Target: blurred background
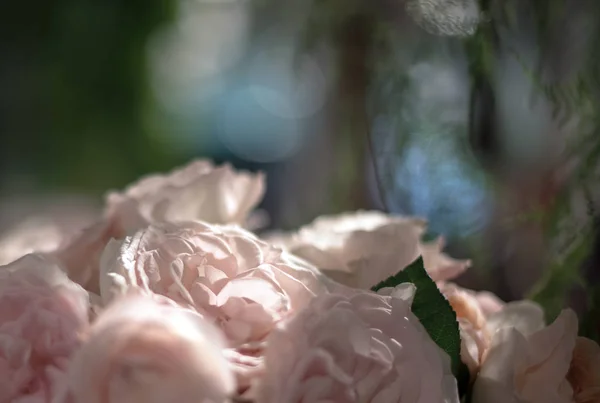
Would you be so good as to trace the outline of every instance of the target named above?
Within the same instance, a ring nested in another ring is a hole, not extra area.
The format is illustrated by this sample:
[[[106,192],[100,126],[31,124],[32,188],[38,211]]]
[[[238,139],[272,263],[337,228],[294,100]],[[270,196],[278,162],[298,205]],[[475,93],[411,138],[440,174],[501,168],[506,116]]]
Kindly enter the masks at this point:
[[[429,219],[431,235],[444,234],[454,257],[473,257],[474,267],[459,281],[470,288],[488,288],[507,300],[530,296],[544,304],[552,315],[567,304],[583,315],[597,315],[600,253],[596,215],[600,193],[597,164],[600,150],[600,3],[590,0],[270,0],[27,0],[0,4],[0,233],[31,225],[51,231],[55,224],[75,230],[89,223],[102,205],[102,195],[109,189],[119,189],[144,174],[171,169],[199,156],[232,163],[239,168],[266,171],[268,179],[267,195],[261,206],[270,216],[269,228],[292,229],[320,215],[355,209],[381,209],[391,213],[417,215]]]

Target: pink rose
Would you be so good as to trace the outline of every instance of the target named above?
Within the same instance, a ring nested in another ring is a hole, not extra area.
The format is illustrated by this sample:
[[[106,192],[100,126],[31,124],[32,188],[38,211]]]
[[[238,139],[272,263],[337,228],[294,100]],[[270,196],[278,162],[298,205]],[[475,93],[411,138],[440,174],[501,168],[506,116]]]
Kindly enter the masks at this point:
[[[454,284],[448,283],[438,283],[438,286],[451,305],[457,316],[461,337],[461,359],[468,367],[470,371],[472,379],[475,379],[477,373],[484,360],[491,341],[491,334],[487,324],[487,318],[494,313],[501,311],[505,304],[494,295],[487,292],[476,292],[462,288]]]
[[[200,220],[216,224],[244,224],[250,212],[262,198],[265,188],[263,174],[254,174],[242,171],[236,172],[227,164],[217,167],[207,160],[197,160],[166,175],[154,175],[146,177],[131,185],[120,193],[110,193],[107,197],[107,216],[116,217],[125,233],[131,234],[151,223]]]
[[[369,403],[424,403],[459,402],[456,381],[451,372],[449,357],[431,339],[411,310],[414,286],[408,284],[397,287],[388,297],[368,292],[358,292],[351,296],[324,294],[315,298],[307,308],[285,322],[281,322],[268,338],[265,354],[265,372],[251,390],[251,396],[255,396],[258,403],[297,403],[325,402],[348,403],[360,402]]]
[[[552,324],[545,327],[542,308],[531,302],[524,301],[507,304],[504,309],[488,318],[488,329],[492,335],[489,349],[473,388],[473,403],[573,403],[573,390],[567,378],[576,341],[578,325],[575,313],[570,310],[564,310]]]
[[[444,246],[443,237],[431,243],[420,242],[426,226],[425,221],[417,218],[389,216],[378,211],[359,211],[335,216],[323,216],[291,235],[277,234],[270,239],[275,244],[308,261],[318,267],[331,278],[343,284],[356,288],[367,289],[393,275],[422,255],[426,269],[434,281],[448,280],[461,274],[470,264],[468,260],[462,261],[454,260],[441,252]]]
[[[264,192],[264,175],[245,172],[236,172],[228,165],[216,167],[206,160],[199,160],[191,163],[166,175],[155,175],[144,178],[128,187],[122,192],[111,192],[107,197],[104,218],[93,225],[77,234],[51,255],[68,273],[70,277],[93,293],[99,293],[99,258],[104,248],[110,239],[122,239],[154,222],[174,222],[200,219],[212,223],[244,223],[248,215],[260,200]]]
[[[0,267],[0,402],[24,403],[41,402],[50,402],[54,393],[59,389],[69,358],[79,345],[79,335],[88,322],[88,295],[82,288],[70,281],[60,269],[37,255],[27,255],[8,265]]]
[[[105,303],[133,287],[166,296],[183,306],[193,308],[221,328],[235,350],[229,357],[236,368],[241,388],[245,387],[260,360],[264,339],[278,322],[302,308],[318,293],[325,292],[326,288],[317,270],[306,263],[261,241],[252,234],[236,226],[219,226],[199,222],[167,223],[152,226],[123,241],[111,241],[101,259],[101,293]]]
[[[195,312],[170,304],[169,300],[133,293],[118,300],[101,314],[90,330],[89,337],[83,346],[75,355],[69,368],[67,393],[73,403],[219,403],[228,401],[235,391],[235,380],[224,357],[224,341],[219,331]]]

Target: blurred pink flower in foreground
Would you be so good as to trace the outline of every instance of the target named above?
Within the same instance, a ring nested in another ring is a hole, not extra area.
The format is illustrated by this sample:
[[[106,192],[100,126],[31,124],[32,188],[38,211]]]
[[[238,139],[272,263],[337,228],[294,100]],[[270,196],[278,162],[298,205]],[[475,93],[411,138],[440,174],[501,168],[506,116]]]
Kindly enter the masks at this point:
[[[492,336],[490,346],[473,388],[473,403],[572,403],[574,395],[573,389],[567,378],[576,342],[578,328],[577,317],[572,310],[564,310],[551,325],[545,327],[543,310],[533,302],[522,301],[507,304],[505,308],[488,319],[488,330]]]
[[[67,392],[74,403],[219,403],[229,401],[235,390],[235,380],[223,355],[225,344],[221,333],[197,313],[177,306],[162,298],[133,293],[118,300],[101,314],[90,330],[89,338],[75,356],[69,368]]]
[[[110,239],[122,239],[153,223],[199,220],[218,224],[237,223],[241,224],[245,223],[251,210],[260,202],[265,190],[264,175],[234,170],[230,165],[214,166],[210,161],[198,160],[164,175],[150,175],[132,184],[122,192],[112,192],[107,195],[104,218],[75,236],[53,255],[57,262],[66,269],[70,277],[94,293],[99,293],[98,274],[99,257]]]
[[[50,402],[53,394],[60,388],[69,358],[80,343],[79,334],[88,325],[88,295],[81,287],[70,281],[60,269],[36,255],[27,255],[9,265],[0,267],[0,402],[24,403],[39,402]]]
[[[422,255],[425,268],[434,281],[442,281],[456,277],[468,268],[470,261],[455,260],[442,253],[444,242],[443,237],[428,243],[421,242],[421,238],[425,231],[426,221],[417,218],[396,216],[390,216],[377,211],[359,211],[332,216],[321,216],[311,223],[299,229],[296,233],[275,235],[268,240],[315,265],[331,278],[345,285],[363,289],[368,289],[404,268]]]
[[[458,395],[456,381],[451,371],[449,357],[432,340],[410,309],[415,288],[407,284],[398,287],[387,296],[358,291],[350,297],[329,294],[318,296],[306,309],[287,321],[281,322],[268,339],[265,355],[265,372],[249,395],[256,397],[256,401],[263,403],[361,402],[368,403],[458,403]]]

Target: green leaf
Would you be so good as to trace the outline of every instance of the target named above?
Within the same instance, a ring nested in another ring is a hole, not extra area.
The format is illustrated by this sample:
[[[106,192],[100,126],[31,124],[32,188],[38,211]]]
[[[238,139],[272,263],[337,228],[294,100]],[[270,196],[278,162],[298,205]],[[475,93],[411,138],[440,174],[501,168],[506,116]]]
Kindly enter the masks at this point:
[[[461,366],[460,355],[460,334],[456,315],[449,303],[439,290],[435,283],[428,275],[423,264],[423,259],[419,256],[411,265],[371,288],[374,292],[382,288],[396,286],[403,283],[413,283],[416,287],[416,292],[412,306],[412,311],[427,331],[430,336],[436,343],[441,348],[448,354],[452,362],[452,371],[458,380]]]

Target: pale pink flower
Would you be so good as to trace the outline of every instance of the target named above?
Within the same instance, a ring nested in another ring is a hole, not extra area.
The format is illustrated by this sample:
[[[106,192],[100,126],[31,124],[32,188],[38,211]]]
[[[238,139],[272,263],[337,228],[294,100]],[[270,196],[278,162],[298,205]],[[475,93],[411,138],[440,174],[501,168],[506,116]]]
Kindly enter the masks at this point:
[[[207,160],[198,160],[165,175],[154,175],[146,177],[131,185],[121,192],[112,192],[107,195],[104,218],[69,239],[50,256],[65,269],[71,278],[93,293],[99,293],[99,257],[110,239],[122,239],[130,235],[152,223],[198,220],[214,223],[245,223],[251,210],[257,205],[264,193],[264,175],[241,171],[236,173],[230,165],[215,166]]]
[[[0,267],[0,402],[25,403],[49,403],[63,381],[64,373],[69,359],[80,343],[80,333],[88,324],[88,295],[82,288],[69,280],[61,270],[37,255],[27,255],[6,266]]]
[[[424,266],[431,278],[435,281],[445,281],[453,279],[462,274],[471,264],[471,260],[457,260],[449,256],[442,252],[445,247],[446,242],[444,237],[441,236],[430,242],[421,242],[419,245],[419,251],[423,259]]]
[[[573,390],[567,378],[576,341],[578,327],[577,318],[572,310],[564,310],[552,324],[545,327],[542,308],[531,302],[508,303],[503,310],[489,317],[487,325],[492,336],[489,350],[479,372],[473,388],[473,403],[572,403],[574,397]]]
[[[487,324],[487,318],[492,314],[501,311],[505,304],[496,296],[488,292],[477,292],[463,288],[451,283],[438,283],[438,287],[447,299],[456,314],[461,336],[461,360],[466,364],[469,369],[472,379],[476,379],[475,378],[480,366],[483,362],[491,341],[491,334]]]
[[[221,226],[198,222],[166,223],[151,226],[122,241],[111,241],[101,259],[101,294],[104,301],[108,302],[117,294],[131,288],[139,288],[169,297],[183,306],[191,307],[209,318],[221,327],[233,345],[262,341],[277,322],[306,305],[315,294],[326,290],[319,272],[308,264],[261,241],[251,233],[236,226]]]
[[[75,355],[70,365],[68,375],[68,387],[65,391],[74,403],[217,403],[226,402],[235,392],[235,379],[224,356],[225,344],[221,333],[197,313],[148,295],[132,293],[118,300],[101,314],[90,330],[87,341]]]
[[[236,171],[228,164],[217,166],[206,160],[198,160],[164,175],[154,175],[148,176],[129,186],[122,192],[108,194],[106,214],[111,217],[116,216],[121,227],[125,233],[131,234],[151,223],[200,220],[216,224],[244,224],[249,214],[262,198],[265,189],[264,174],[255,174],[243,171]]]
[[[358,211],[334,216],[321,216],[309,225],[300,228],[298,232],[290,235],[282,234],[274,234],[269,240],[275,244],[308,261],[318,267],[331,278],[348,286],[364,289],[368,289],[404,268],[421,255],[427,271],[434,281],[448,280],[457,276],[468,268],[470,261],[455,260],[442,253],[444,238],[428,243],[421,242],[426,226],[425,220],[409,217],[391,216],[375,211]]]
[[[595,342],[589,339],[582,337],[578,337],[575,346],[567,378],[574,391],[574,403],[596,403],[600,402],[600,346]]]
[[[415,287],[407,284],[397,287],[389,297],[368,292],[357,292],[350,296],[327,294],[319,296],[305,309],[287,321],[281,322],[268,338],[264,372],[249,394],[261,403],[300,403],[325,402],[348,403],[424,403],[459,402],[456,381],[451,372],[449,357],[434,342],[410,310]]]

